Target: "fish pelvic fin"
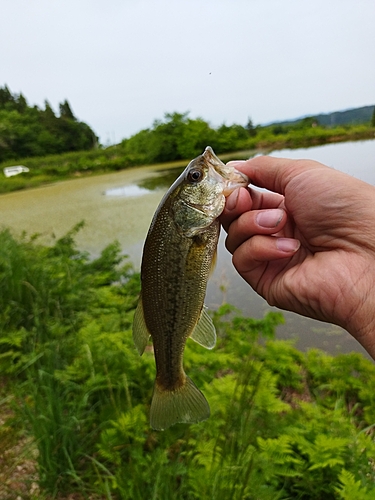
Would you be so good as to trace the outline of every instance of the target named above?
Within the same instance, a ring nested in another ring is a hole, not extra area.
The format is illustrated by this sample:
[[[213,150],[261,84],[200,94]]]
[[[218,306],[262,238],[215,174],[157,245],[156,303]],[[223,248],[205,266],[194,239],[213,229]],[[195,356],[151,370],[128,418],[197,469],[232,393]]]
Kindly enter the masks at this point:
[[[193,331],[190,336],[190,338],[202,346],[208,349],[213,349],[216,343],[216,334],[215,327],[210,316],[208,314],[205,306],[203,306],[199,319]]]
[[[205,397],[189,377],[186,376],[185,383],[176,389],[172,390],[166,390],[159,386],[157,382],[155,384],[150,413],[150,424],[153,429],[158,430],[164,430],[177,423],[196,423],[208,419],[210,415],[210,410],[209,405]]]
[[[143,305],[142,301],[142,297],[140,297],[137,306],[134,316],[133,323],[133,329],[132,327],[133,335],[133,340],[136,347],[140,355],[142,355],[148,343],[150,336],[150,334],[146,325],[144,317]]]

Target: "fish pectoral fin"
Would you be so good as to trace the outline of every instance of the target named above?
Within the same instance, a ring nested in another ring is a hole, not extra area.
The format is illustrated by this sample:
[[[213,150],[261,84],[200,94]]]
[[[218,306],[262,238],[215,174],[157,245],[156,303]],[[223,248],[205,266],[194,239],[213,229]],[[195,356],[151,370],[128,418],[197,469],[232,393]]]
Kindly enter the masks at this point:
[[[140,297],[138,303],[135,313],[133,321],[133,340],[136,347],[140,355],[142,355],[148,343],[150,336],[150,334],[147,328],[144,317],[143,305],[142,301],[142,297]]]
[[[194,329],[191,335],[190,334],[190,338],[207,349],[211,349],[215,346],[216,342],[216,334],[215,327],[210,316],[208,314],[205,306],[203,306],[201,314],[197,324]]]

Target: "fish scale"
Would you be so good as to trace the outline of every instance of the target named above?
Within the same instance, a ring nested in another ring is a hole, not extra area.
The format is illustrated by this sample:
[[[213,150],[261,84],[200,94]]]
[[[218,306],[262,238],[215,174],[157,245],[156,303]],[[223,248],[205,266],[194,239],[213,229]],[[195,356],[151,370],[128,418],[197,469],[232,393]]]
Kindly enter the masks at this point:
[[[209,349],[214,347],[216,339],[215,328],[203,305],[209,275],[214,263],[220,228],[218,218],[224,208],[226,195],[238,186],[247,186],[248,180],[244,174],[224,165],[208,146],[203,154],[191,161],[185,170],[166,193],[154,215],[144,246],[141,269],[142,288],[133,323],[133,338],[138,351],[142,354],[151,335],[153,341],[156,370],[156,378],[150,412],[150,421],[153,428],[161,430],[179,422],[194,423],[208,418],[210,413],[209,406],[204,396],[185,373],[183,367],[183,355],[186,342],[189,337]]]

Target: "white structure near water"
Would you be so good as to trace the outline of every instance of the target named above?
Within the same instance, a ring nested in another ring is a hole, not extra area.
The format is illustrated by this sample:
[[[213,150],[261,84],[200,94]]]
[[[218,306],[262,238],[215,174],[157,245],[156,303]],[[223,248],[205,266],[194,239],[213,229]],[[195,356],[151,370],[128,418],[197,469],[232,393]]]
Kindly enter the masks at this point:
[[[29,172],[29,168],[28,168],[24,166],[21,165],[17,166],[5,167],[3,170],[5,176],[8,177],[14,176],[24,172]]]

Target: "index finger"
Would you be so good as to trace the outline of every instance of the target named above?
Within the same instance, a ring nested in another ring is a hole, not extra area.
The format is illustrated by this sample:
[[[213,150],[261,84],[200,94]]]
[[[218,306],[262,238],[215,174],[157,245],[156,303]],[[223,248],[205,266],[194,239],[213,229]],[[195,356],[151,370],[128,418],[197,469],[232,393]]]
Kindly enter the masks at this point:
[[[223,212],[220,218],[221,224],[227,233],[231,223],[243,213],[252,210],[260,210],[278,208],[284,206],[284,197],[276,193],[272,193],[267,191],[262,191],[251,188],[239,188],[229,196]]]

